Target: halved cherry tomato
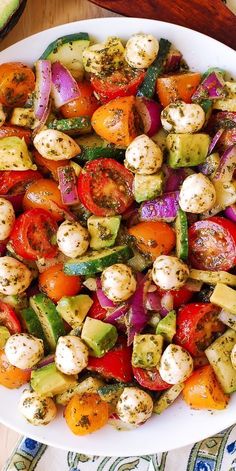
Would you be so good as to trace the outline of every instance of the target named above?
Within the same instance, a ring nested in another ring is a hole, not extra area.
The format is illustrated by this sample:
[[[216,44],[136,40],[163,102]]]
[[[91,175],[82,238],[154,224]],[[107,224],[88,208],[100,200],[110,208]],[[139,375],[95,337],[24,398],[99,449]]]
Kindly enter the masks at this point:
[[[79,293],[81,289],[81,278],[78,276],[70,276],[65,274],[63,270],[63,264],[60,263],[52,266],[39,275],[39,286],[42,291],[51,299],[55,302],[57,302],[64,296],[73,296]]]
[[[182,100],[187,103],[191,103],[191,97],[197,88],[201,80],[201,74],[192,72],[188,72],[186,73],[178,73],[173,75],[169,75],[158,78],[156,86],[157,88],[157,93],[159,97],[161,104],[165,107],[171,103],[178,100]]]
[[[56,221],[60,221],[64,219],[66,209],[62,202],[61,195],[60,191],[56,182],[52,180],[48,179],[41,179],[32,183],[28,188],[25,194],[23,201],[23,206],[25,210],[35,208],[39,208],[44,209],[50,212],[53,217]]]
[[[186,349],[192,356],[202,356],[206,348],[220,335],[225,331],[225,326],[218,318],[218,316],[220,309],[216,306],[210,303],[192,303],[180,308],[180,309],[177,315],[177,322],[175,340],[176,343]]]
[[[58,251],[57,246],[52,243],[52,238],[57,234],[57,224],[49,212],[43,209],[36,208],[25,212],[18,217],[13,228],[10,239],[12,245],[15,252],[22,257],[29,260],[36,260],[39,258],[51,258],[55,257]]]
[[[185,304],[191,299],[194,293],[187,288],[183,287],[179,289],[174,290],[161,290],[158,286],[157,288],[158,293],[161,297],[169,293],[173,298],[173,308],[176,309]]]
[[[109,417],[109,407],[108,403],[104,401],[100,398],[99,394],[93,393],[85,393],[87,394],[73,396],[66,407],[65,412],[65,416],[66,422],[71,431],[76,435],[86,435],[94,432],[98,430],[104,426],[107,422]]]
[[[171,385],[165,382],[161,377],[159,372],[156,368],[150,369],[149,370],[141,368],[135,367],[133,367],[133,371],[134,377],[141,386],[145,388],[149,389],[153,391],[160,391],[165,390],[171,387]]]
[[[132,189],[133,177],[132,173],[119,163],[112,159],[108,158],[94,160],[86,164],[83,170],[78,177],[78,191],[80,200],[84,206],[96,216],[111,216],[117,214],[121,214],[132,204],[133,200]]]
[[[92,117],[93,114],[99,106],[99,102],[95,97],[93,93],[93,88],[89,81],[84,81],[82,82],[78,82],[78,86],[80,93],[80,97],[76,99],[71,101],[60,108],[62,115],[66,118],[70,118],[83,116],[87,116]]]
[[[4,171],[0,172],[0,195],[10,194],[14,194],[14,195],[23,193],[31,183],[42,178],[42,175],[37,171],[32,170],[18,171]]]
[[[131,382],[133,377],[131,361],[132,353],[132,348],[127,346],[125,340],[119,338],[119,343],[112,349],[106,353],[103,357],[99,358],[93,357],[89,357],[89,360],[87,368],[88,370],[96,372],[100,374],[104,377],[114,379],[118,381],[125,382]]]
[[[24,139],[28,147],[31,143],[31,138],[32,134],[31,130],[20,127],[13,125],[9,125],[7,124],[0,127],[0,138],[9,137],[19,137],[20,139]]]
[[[21,63],[17,62],[12,62],[8,63],[4,63],[0,65],[0,103],[6,106],[11,107],[23,106],[25,103],[29,94],[34,90],[35,84],[35,77],[33,71],[27,66]]]
[[[191,263],[194,268],[213,271],[223,270],[224,271],[230,270],[236,264],[236,224],[222,217],[215,216],[208,219],[198,221],[191,226],[189,230],[189,238],[190,260]]]
[[[135,243],[140,250],[151,255],[153,260],[157,257],[162,254],[167,254],[174,248],[176,239],[174,230],[166,223],[157,221],[158,222],[142,222],[137,224],[128,229],[129,234],[135,238]]]
[[[93,301],[93,303],[88,313],[88,316],[92,318],[100,320],[104,320],[107,314],[107,310],[103,308],[101,306],[97,296],[96,292],[94,292],[91,297]]]
[[[142,82],[144,78],[145,74],[144,70],[133,69],[129,67],[125,68],[125,69],[112,72],[111,75],[106,76],[102,77],[95,76],[95,75],[91,77],[91,83],[94,90],[98,96],[100,100],[104,103],[118,97],[130,96],[131,95],[136,95],[139,86]]]
[[[195,370],[185,383],[183,391],[183,398],[190,407],[198,409],[219,410],[226,408],[229,401],[229,396],[224,393],[219,384],[212,368],[210,365],[207,365]]]
[[[0,350],[0,385],[7,387],[5,388],[13,389],[21,387],[21,386],[29,381],[31,376],[31,372],[28,370],[22,370],[18,368],[11,365],[8,361],[5,354],[4,350]]]
[[[68,166],[68,160],[62,160],[58,161],[50,160],[45,158],[36,150],[34,150],[33,153],[34,161],[39,169],[43,172],[41,173],[47,174],[51,173],[52,176],[54,180],[58,181],[58,169],[59,167]]]
[[[10,333],[10,334],[21,333],[22,331],[21,325],[16,313],[14,309],[6,303],[0,300],[0,325],[6,326]]]

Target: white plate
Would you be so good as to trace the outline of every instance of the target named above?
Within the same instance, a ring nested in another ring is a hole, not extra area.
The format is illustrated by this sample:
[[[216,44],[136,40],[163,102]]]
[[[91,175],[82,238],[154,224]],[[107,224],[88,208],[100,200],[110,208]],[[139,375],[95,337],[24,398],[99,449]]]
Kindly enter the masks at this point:
[[[168,450],[184,446],[203,439],[220,431],[236,422],[236,393],[231,399],[229,407],[224,411],[215,412],[201,411],[192,411],[180,399],[160,416],[154,416],[145,424],[137,429],[127,432],[118,432],[109,425],[93,435],[82,437],[77,437],[70,433],[63,418],[59,416],[53,423],[45,427],[34,427],[26,423],[17,410],[20,391],[10,391],[0,386],[0,419],[2,423],[25,435],[55,447],[89,454],[119,456],[144,455]],[[227,70],[236,77],[236,55],[234,51],[226,46],[206,36],[188,29],[167,23],[144,19],[118,17],[80,21],[60,26],[40,33],[30,37],[14,45],[0,53],[0,62],[16,60],[31,64],[38,58],[50,42],[60,36],[77,32],[84,31],[100,40],[110,35],[116,35],[126,39],[135,32],[148,32],[153,34],[157,37],[164,37],[173,42],[182,52],[190,67],[194,70],[204,71],[211,66],[217,66]]]

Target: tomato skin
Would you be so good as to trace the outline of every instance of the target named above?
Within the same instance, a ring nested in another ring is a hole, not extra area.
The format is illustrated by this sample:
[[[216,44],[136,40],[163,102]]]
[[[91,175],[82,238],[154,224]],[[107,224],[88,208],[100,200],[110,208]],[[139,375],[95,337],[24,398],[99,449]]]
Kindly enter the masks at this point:
[[[226,271],[230,270],[236,263],[236,224],[233,222],[219,216],[215,216],[210,218],[196,222],[189,228],[189,234],[190,262],[194,268],[213,271],[221,270]]]
[[[141,70],[134,73],[133,69],[128,70],[120,71],[114,71],[111,75],[100,78],[95,75],[91,77],[91,83],[94,90],[99,97],[102,103],[109,101],[118,97],[123,97],[132,95],[136,95],[139,86],[142,82],[145,76],[145,71]]]
[[[161,377],[159,371],[155,368],[149,370],[137,367],[133,367],[133,371],[134,377],[140,385],[144,387],[153,391],[162,391],[167,389],[171,387],[171,385],[165,382]]]
[[[25,191],[28,186],[33,182],[42,178],[42,175],[37,171],[32,170],[18,171],[2,171],[0,174],[0,195],[11,194],[19,194]]]
[[[142,222],[137,224],[128,229],[129,234],[135,238],[135,242],[137,246],[142,252],[151,254],[153,261],[157,257],[162,254],[168,254],[174,247],[176,238],[174,230],[166,223],[161,221],[153,222]]]
[[[0,325],[2,325],[6,327],[9,331],[11,335],[22,332],[22,330],[20,322],[14,309],[6,303],[0,300]]]
[[[218,307],[210,303],[190,303],[180,309],[177,315],[177,319],[176,334],[174,340],[176,343],[186,349],[189,353],[195,357],[203,355],[206,348],[214,341],[217,336],[225,331],[225,326],[222,322],[218,320],[218,314],[220,310]]]
[[[107,310],[103,308],[102,307],[99,302],[96,292],[94,292],[91,297],[93,301],[93,303],[88,313],[88,316],[95,319],[102,320],[100,321],[104,320],[107,314]]]
[[[89,360],[87,368],[89,371],[93,371],[99,373],[104,377],[114,379],[118,381],[124,382],[128,382],[132,381],[133,377],[131,361],[132,353],[132,348],[127,346],[125,341],[122,340],[112,349],[106,353],[103,357],[99,358],[93,357],[89,357]]]
[[[104,401],[100,398],[99,394],[93,393],[86,394],[73,396],[67,405],[65,411],[65,418],[68,426],[72,432],[76,435],[86,435],[94,432],[98,430],[104,426],[107,422],[109,417],[109,407],[108,403]]]
[[[27,66],[19,62],[11,62],[9,63],[4,63],[0,65],[0,103],[8,107],[12,107],[23,106],[25,103],[29,94],[34,90],[35,84],[35,77],[33,71]]]
[[[60,221],[64,219],[64,211],[66,209],[62,202],[61,195],[56,182],[52,180],[43,178],[34,182],[27,188],[23,201],[23,208],[26,210],[36,208],[40,208],[49,211],[53,217],[56,221]]]
[[[99,106],[99,102],[95,97],[93,93],[93,88],[89,81],[84,81],[82,82],[78,82],[78,85],[80,93],[80,97],[76,99],[71,101],[60,108],[62,115],[66,118],[71,118],[83,116],[87,116],[92,117],[93,114]]]
[[[60,263],[52,266],[39,275],[39,286],[40,290],[44,292],[47,296],[55,302],[57,302],[64,296],[73,296],[77,294],[81,291],[81,278],[78,276],[70,276],[65,274],[63,270],[63,264]]]
[[[30,381],[31,373],[31,371],[27,370],[22,370],[18,368],[11,365],[8,361],[5,354],[4,350],[0,350],[0,385],[4,386],[7,388],[11,389],[15,389],[20,387],[24,384]]]
[[[168,293],[173,297],[173,308],[176,309],[183,305],[184,304],[188,303],[192,297],[194,293],[187,288],[183,287],[179,289],[175,290],[161,290],[158,286],[157,289],[158,293],[161,297]]]
[[[12,136],[18,137],[21,139],[25,138],[24,139],[28,147],[31,143],[31,138],[32,134],[31,130],[22,128],[14,125],[4,124],[6,125],[1,126],[0,129],[0,138],[9,137],[14,137]]]
[[[81,203],[91,212],[97,216],[110,216],[123,213],[133,202],[132,187],[133,181],[133,177],[132,173],[119,163],[109,158],[103,158],[94,160],[86,164],[83,170],[78,177],[78,192]]]
[[[164,76],[157,79],[156,90],[160,101],[163,107],[165,107],[171,103],[178,100],[182,100],[186,103],[191,103],[191,97],[197,88],[201,80],[201,74],[192,72],[188,72],[186,73],[180,73],[169,75]]]

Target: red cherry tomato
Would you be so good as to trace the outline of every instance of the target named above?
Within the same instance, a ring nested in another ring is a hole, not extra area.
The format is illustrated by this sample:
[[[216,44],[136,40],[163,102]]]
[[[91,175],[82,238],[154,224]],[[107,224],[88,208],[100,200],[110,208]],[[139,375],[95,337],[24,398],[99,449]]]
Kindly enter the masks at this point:
[[[0,325],[4,326],[9,330],[10,334],[21,333],[22,331],[21,325],[16,313],[14,309],[6,303],[2,301],[0,301]]]
[[[20,127],[13,125],[12,125],[7,124],[0,127],[0,138],[9,137],[18,137],[21,139],[25,138],[24,139],[27,145],[27,146],[31,144],[31,140],[32,132],[31,130]]]
[[[173,298],[173,308],[176,309],[182,305],[187,303],[192,297],[193,295],[193,291],[191,291],[187,288],[184,287],[176,290],[162,290],[159,288],[157,288],[158,292],[161,297],[167,294],[168,292]]]
[[[142,82],[145,75],[145,71],[141,70],[135,70],[128,67],[121,71],[114,71],[111,75],[102,77],[92,76],[91,81],[92,86],[102,103],[106,103],[106,102],[118,97],[130,96],[131,95],[136,95],[139,86]]]
[[[0,172],[0,195],[13,194],[19,194],[24,192],[31,183],[42,178],[42,175],[38,171],[30,170],[24,171],[4,171]]]
[[[155,391],[160,391],[165,390],[171,387],[171,385],[165,382],[161,377],[159,372],[156,368],[150,369],[146,369],[135,367],[133,367],[133,371],[134,377],[140,385],[144,387],[145,388]]]
[[[107,310],[103,308],[101,306],[96,293],[95,291],[92,295],[93,304],[92,305],[88,313],[88,316],[92,318],[100,320],[104,320],[107,314]]]
[[[107,378],[115,379],[115,380],[123,382],[128,382],[132,381],[133,377],[131,361],[132,352],[132,348],[127,346],[125,341],[120,340],[118,345],[117,345],[103,356],[102,358],[89,357],[89,360],[87,368],[88,370],[96,372]]]

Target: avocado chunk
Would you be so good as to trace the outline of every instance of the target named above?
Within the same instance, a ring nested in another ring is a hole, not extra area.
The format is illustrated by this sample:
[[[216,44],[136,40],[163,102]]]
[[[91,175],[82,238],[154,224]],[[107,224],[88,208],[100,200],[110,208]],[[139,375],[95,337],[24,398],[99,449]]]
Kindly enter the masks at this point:
[[[75,376],[64,375],[64,374],[57,370],[55,363],[50,364],[31,372],[31,380],[30,384],[34,391],[35,391],[40,395],[50,397],[57,395],[62,393],[70,388],[72,388],[77,384]]]
[[[204,162],[208,153],[208,149],[210,144],[210,137],[206,134],[201,133],[197,134],[189,134],[185,133],[181,134],[176,134],[170,133],[167,137],[166,142],[168,150],[168,165],[172,168],[176,168],[196,166]]]
[[[89,310],[93,303],[92,299],[87,295],[82,294],[80,295],[67,297],[65,296],[60,299],[58,303],[56,308],[61,316],[73,329],[81,326]]]
[[[27,0],[6,0],[2,2],[1,1],[0,10],[0,38],[3,39],[3,38],[15,25],[23,12],[26,5]]]
[[[133,189],[134,197],[137,203],[141,202],[154,199],[162,193],[163,184],[164,180],[163,174],[164,173],[160,172],[152,175],[135,174],[134,178]]]
[[[28,170],[30,169],[35,170],[38,168],[32,163],[31,156],[29,152],[26,144],[24,140],[14,136],[15,137],[7,137],[1,138],[0,143],[0,153],[1,157],[0,164],[0,170]]]
[[[87,393],[97,393],[100,387],[104,385],[104,381],[102,379],[95,377],[90,376],[77,383],[76,384],[76,385],[57,395],[56,396],[56,403],[61,405],[66,406],[70,400],[73,396],[78,394],[81,395]]]
[[[124,390],[124,388],[128,386],[127,383],[116,383],[114,384],[107,384],[102,386],[98,388],[98,393],[102,400],[108,403],[109,405],[110,410],[115,412],[116,406],[119,399],[121,395]]]
[[[112,325],[93,318],[87,317],[84,323],[81,335],[81,337],[90,349],[90,355],[97,357],[101,357],[115,345],[118,336],[116,328]]]
[[[41,293],[30,298],[30,305],[36,314],[41,325],[48,344],[51,351],[55,350],[58,339],[60,336],[65,335],[65,330],[62,318],[57,311],[55,306],[53,302],[46,296]]]
[[[0,326],[0,349],[4,348],[5,345],[7,341],[10,336],[10,333],[8,329],[4,326]]]
[[[213,292],[210,298],[210,302],[230,312],[231,313],[236,314],[236,290],[233,289],[229,287],[222,283],[217,283]]]
[[[90,247],[95,250],[99,250],[104,248],[113,246],[115,242],[120,225],[121,220],[120,216],[105,217],[91,216],[87,222],[88,226],[88,230],[90,234],[91,239],[90,240]]]
[[[155,367],[159,365],[162,353],[163,345],[163,338],[161,335],[147,334],[141,334],[139,335],[135,335],[133,343],[132,361],[132,365],[135,367],[147,368],[147,369]]]
[[[214,341],[205,351],[207,357],[223,390],[227,394],[232,394],[236,389],[236,371],[233,367],[231,361],[231,352],[236,342],[236,330],[228,329],[225,333]]]
[[[184,383],[179,383],[174,385],[167,390],[163,393],[161,395],[154,403],[153,412],[157,414],[161,414],[165,410],[175,401],[182,391],[184,387]]]
[[[157,324],[156,333],[157,334],[161,335],[164,339],[166,341],[170,343],[171,343],[173,338],[176,333],[176,314],[174,310],[172,310]]]

